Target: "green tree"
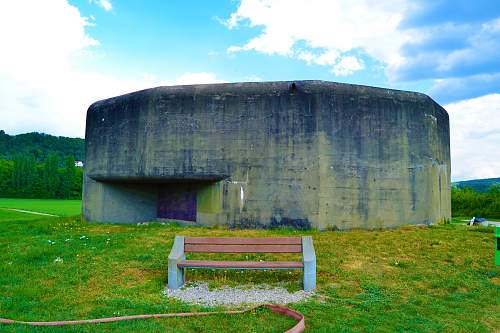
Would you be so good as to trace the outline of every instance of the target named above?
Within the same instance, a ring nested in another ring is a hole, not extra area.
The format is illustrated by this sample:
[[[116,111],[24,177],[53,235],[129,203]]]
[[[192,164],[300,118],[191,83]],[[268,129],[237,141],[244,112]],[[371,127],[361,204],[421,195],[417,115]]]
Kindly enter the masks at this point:
[[[57,154],[51,153],[47,158],[44,163],[43,168],[43,181],[42,179],[43,187],[43,193],[44,197],[49,198],[56,198],[59,191],[60,186],[59,165],[59,158]]]
[[[465,216],[469,217],[476,216],[495,218],[500,218],[500,185],[493,185],[485,192],[478,192],[469,187],[461,188],[453,187],[451,194],[452,216]]]
[[[74,177],[73,182],[72,193],[71,198],[76,199],[81,199],[82,197],[83,176],[84,170],[83,168],[76,168]]]
[[[12,179],[14,166],[14,162],[10,160],[0,160],[0,197],[11,197],[15,196],[13,182],[12,184]]]
[[[14,157],[14,160],[12,174],[12,185],[15,197],[34,197],[33,188],[34,190],[34,185],[37,175],[35,158],[32,155],[18,154]]]
[[[64,160],[64,167],[62,172],[60,194],[60,198],[68,199],[72,197],[74,182],[76,171],[75,162],[74,158],[70,156],[66,156]]]

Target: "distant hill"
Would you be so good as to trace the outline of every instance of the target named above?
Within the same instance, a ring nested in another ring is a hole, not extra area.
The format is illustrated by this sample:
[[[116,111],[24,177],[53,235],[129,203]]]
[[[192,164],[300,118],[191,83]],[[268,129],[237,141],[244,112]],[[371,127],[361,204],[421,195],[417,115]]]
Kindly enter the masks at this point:
[[[12,160],[14,155],[19,154],[25,155],[29,154],[35,157],[38,162],[42,162],[49,154],[54,153],[58,155],[61,159],[67,156],[72,156],[76,160],[84,161],[85,157],[84,154],[84,139],[78,138],[72,138],[59,136],[54,136],[47,134],[34,132],[30,133],[15,135],[6,134],[3,130],[0,130],[0,159]]]
[[[479,192],[486,192],[491,186],[496,184],[500,184],[500,178],[487,178],[485,179],[479,179],[463,181],[456,182],[452,183],[459,188],[469,187]]]

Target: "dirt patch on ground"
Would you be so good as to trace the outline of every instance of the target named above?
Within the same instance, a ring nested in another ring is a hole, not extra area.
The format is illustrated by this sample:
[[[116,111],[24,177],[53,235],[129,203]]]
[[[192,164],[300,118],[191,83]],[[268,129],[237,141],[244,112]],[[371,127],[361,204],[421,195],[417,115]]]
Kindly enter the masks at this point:
[[[492,277],[490,280],[492,283],[498,286],[500,286],[500,277]]]
[[[79,285],[77,292],[81,301],[85,302],[86,301],[92,301],[96,299],[103,294],[105,289],[103,284],[107,282],[95,276],[89,279],[86,284]]]
[[[145,269],[142,269],[131,267],[124,269],[114,282],[123,286],[128,287],[133,287],[145,282],[146,281],[150,280],[153,276],[158,274],[158,271]]]
[[[366,262],[367,261],[360,258],[349,258],[349,259],[343,262],[341,266],[342,266],[342,268],[349,271],[356,270],[361,270],[365,264]]]

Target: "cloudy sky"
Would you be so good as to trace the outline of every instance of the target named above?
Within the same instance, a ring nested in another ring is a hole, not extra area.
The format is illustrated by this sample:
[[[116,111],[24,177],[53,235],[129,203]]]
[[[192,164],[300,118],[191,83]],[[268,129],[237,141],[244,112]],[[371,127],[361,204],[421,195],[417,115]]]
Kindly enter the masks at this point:
[[[448,110],[451,122],[452,180],[494,177],[500,177],[500,0],[261,0],[174,1],[76,0],[0,0],[0,128],[11,134],[36,131],[59,135],[84,137],[85,110],[94,101],[140,89],[161,85],[222,82],[315,79],[344,82],[423,92],[429,95]]]

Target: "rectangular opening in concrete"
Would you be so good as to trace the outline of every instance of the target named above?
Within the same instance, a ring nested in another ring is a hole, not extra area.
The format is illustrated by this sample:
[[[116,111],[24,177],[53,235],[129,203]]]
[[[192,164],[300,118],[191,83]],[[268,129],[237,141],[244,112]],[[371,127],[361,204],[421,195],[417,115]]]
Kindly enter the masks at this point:
[[[96,221],[122,223],[137,223],[165,219],[183,221],[200,224],[204,223],[213,224],[219,222],[223,204],[224,182],[219,180],[184,179],[180,180],[138,178],[136,179],[104,178],[97,180],[86,177],[86,186],[94,188],[91,196],[87,191],[86,201],[93,204],[91,211],[89,207],[84,207],[84,213],[88,216],[93,215]]]

